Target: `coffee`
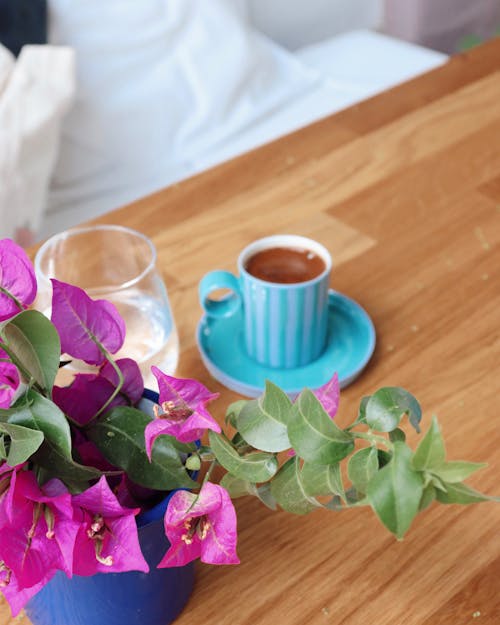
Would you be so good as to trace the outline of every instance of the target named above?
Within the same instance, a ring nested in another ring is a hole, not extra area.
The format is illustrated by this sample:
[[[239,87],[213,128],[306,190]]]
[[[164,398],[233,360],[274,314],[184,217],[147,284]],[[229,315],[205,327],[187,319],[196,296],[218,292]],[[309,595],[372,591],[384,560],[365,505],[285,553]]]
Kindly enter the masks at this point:
[[[250,275],[267,282],[289,284],[305,282],[314,279],[325,271],[326,265],[324,260],[311,250],[287,247],[274,247],[258,251],[245,262],[245,269]]]

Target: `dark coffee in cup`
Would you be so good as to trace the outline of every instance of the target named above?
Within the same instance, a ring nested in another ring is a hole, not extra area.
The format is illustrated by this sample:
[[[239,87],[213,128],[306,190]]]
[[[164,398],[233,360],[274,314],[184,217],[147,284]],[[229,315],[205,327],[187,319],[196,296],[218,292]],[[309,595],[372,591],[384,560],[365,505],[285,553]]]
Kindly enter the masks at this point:
[[[325,261],[313,251],[305,249],[281,247],[274,247],[258,251],[245,261],[245,270],[254,277],[267,282],[289,284],[305,282],[312,280],[323,273],[326,267]]]

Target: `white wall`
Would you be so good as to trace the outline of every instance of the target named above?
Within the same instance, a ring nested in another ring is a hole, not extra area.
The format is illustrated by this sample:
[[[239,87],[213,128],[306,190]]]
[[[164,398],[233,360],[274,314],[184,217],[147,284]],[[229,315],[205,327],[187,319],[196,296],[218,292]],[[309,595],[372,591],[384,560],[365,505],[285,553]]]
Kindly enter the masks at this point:
[[[381,24],[383,11],[383,0],[247,0],[249,17],[254,25],[260,30],[282,45],[292,50],[308,44],[322,40],[340,32],[360,28],[376,28]]]

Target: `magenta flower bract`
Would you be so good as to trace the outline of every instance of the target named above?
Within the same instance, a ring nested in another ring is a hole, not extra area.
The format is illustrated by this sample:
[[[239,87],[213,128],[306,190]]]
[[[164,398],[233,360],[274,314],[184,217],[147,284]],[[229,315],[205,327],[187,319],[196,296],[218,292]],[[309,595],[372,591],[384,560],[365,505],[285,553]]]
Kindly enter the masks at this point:
[[[73,569],[75,574],[86,576],[92,575],[98,572],[105,573],[130,571],[135,570],[145,572],[149,572],[149,567],[142,554],[139,543],[135,517],[140,509],[131,509],[122,507],[108,485],[106,478],[102,476],[96,484],[80,494],[73,496],[73,504],[75,508],[75,517],[80,521],[80,528],[76,539]]]
[[[12,510],[13,502],[12,502],[15,489],[15,484],[17,472],[24,468],[25,465],[19,465],[15,467],[9,466],[5,460],[0,465],[0,527],[4,526],[4,517],[7,522],[12,522]]]
[[[34,301],[37,290],[37,286],[33,267],[29,258],[24,250],[11,239],[1,239],[0,245],[0,321],[8,319],[14,316]]]
[[[333,420],[338,410],[340,395],[340,390],[337,373],[335,373],[332,378],[324,385],[314,391],[314,394],[321,403],[326,411]]]
[[[72,577],[73,550],[79,526],[73,519],[73,509],[71,503],[71,496],[60,480],[51,480],[40,489],[32,471],[18,471],[15,480],[11,481],[10,487],[13,491],[12,497],[5,499],[5,508],[0,529],[0,559],[5,567],[12,572],[20,589],[29,588],[40,583],[45,584],[57,569],[63,570],[68,576]]]
[[[152,367],[152,371],[157,379],[159,388],[159,400],[161,411],[157,411],[156,418],[146,426],[145,431],[146,450],[150,459],[154,440],[159,436],[163,434],[169,435],[184,443],[189,443],[201,438],[206,430],[209,429],[219,433],[221,429],[219,425],[206,409],[206,404],[218,397],[219,393],[212,393],[202,384],[195,380],[175,378],[162,373],[157,367]]]
[[[20,380],[19,374],[16,366],[9,362],[0,362],[0,408],[9,408],[16,391],[19,386]]]
[[[52,577],[56,571],[48,572],[44,579],[38,583],[28,588],[23,588],[20,584],[15,574],[2,559],[2,553],[0,549],[0,590],[9,604],[14,617],[18,614],[25,605]],[[16,467],[11,467],[4,462],[0,466],[0,528],[4,527],[6,523],[12,522],[13,504],[13,497],[15,489],[16,478],[18,471],[23,469],[25,465],[19,465]],[[0,533],[4,530],[0,529]]]
[[[77,374],[69,387],[53,387],[53,400],[63,412],[80,425],[86,425],[105,404],[115,390],[118,383],[118,377],[110,362],[105,362],[98,374]],[[144,390],[143,378],[136,362],[127,358],[115,361],[124,376],[124,382],[118,394],[106,409],[110,409],[118,405],[135,405],[141,397]]]
[[[56,574],[55,570],[49,573],[45,580],[28,588],[22,588],[19,583],[14,573],[7,567],[5,563],[0,560],[0,590],[9,604],[13,618],[17,615],[31,598],[42,589],[45,584]]]
[[[108,351],[114,355],[122,346],[125,338],[125,323],[113,304],[104,300],[93,300],[80,288],[52,279],[53,290],[51,319],[60,335],[62,352],[91,364],[100,365],[105,361],[105,357],[97,345],[96,340]]]
[[[144,381],[138,364],[133,360],[129,358],[115,360],[124,378],[123,386],[121,387],[119,395],[125,398],[130,405],[135,405],[141,398],[144,391]],[[115,370],[109,362],[106,362],[101,369],[100,373],[103,378],[107,379],[114,389],[118,384],[118,376]]]
[[[175,492],[172,496],[165,514],[164,522],[166,535],[171,544],[169,549],[159,564],[158,568],[182,566],[199,557],[202,562],[213,564],[239,564],[239,559],[236,553],[237,535],[236,522],[236,514],[230,497],[226,490],[220,486],[206,481],[198,494],[182,490]]]

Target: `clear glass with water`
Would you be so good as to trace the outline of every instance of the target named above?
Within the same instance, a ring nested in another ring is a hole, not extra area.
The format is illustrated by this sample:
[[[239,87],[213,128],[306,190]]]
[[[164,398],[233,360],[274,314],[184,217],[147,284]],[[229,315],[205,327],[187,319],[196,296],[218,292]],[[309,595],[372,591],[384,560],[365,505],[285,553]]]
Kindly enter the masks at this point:
[[[52,290],[50,279],[54,278],[81,287],[94,299],[105,299],[111,301],[117,308],[125,322],[127,331],[124,345],[114,358],[128,357],[136,360],[144,377],[146,387],[157,388],[150,369],[154,364],[170,376],[176,371],[179,355],[178,336],[165,285],[156,268],[156,251],[152,242],[139,232],[119,226],[98,225],[72,229],[50,238],[39,250],[35,259],[35,268],[38,284],[38,293],[35,306],[50,317]],[[69,372],[88,372],[96,369],[82,362],[73,360],[61,373],[67,383]]]

